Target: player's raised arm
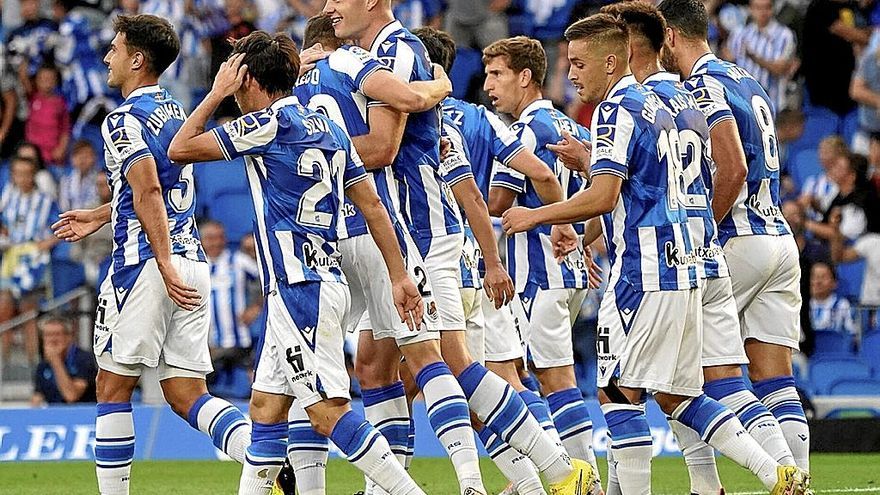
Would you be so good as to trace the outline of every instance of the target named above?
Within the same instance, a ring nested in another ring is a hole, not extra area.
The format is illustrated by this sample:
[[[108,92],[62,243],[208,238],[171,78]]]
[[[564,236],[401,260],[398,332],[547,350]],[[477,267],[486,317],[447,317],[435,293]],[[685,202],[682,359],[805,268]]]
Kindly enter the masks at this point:
[[[211,89],[204,99],[187,119],[178,131],[171,143],[168,152],[169,158],[180,165],[195,162],[222,160],[226,157],[220,143],[212,132],[204,132],[207,121],[226,97],[231,95],[240,88],[247,74],[247,65],[241,65],[245,53],[239,53],[232,56],[221,65]]]
[[[401,112],[414,113],[426,111],[434,107],[452,92],[452,84],[442,67],[433,63],[434,79],[429,81],[417,81],[406,83],[402,81],[391,72],[386,70],[377,70],[367,77],[362,86],[363,93],[373,99],[384,102]]]
[[[345,193],[364,216],[370,233],[382,255],[389,273],[395,305],[402,322],[406,322],[411,330],[416,330],[421,325],[423,313],[422,299],[418,289],[408,275],[391,221],[387,211],[376,192],[370,181],[362,180],[346,188]]]
[[[59,239],[69,242],[76,242],[95,232],[111,220],[111,203],[106,203],[93,209],[89,209],[71,210],[60,214],[60,219],[51,225],[54,235]]]
[[[351,138],[365,168],[369,170],[378,169],[391,165],[397,156],[405,129],[407,118],[406,114],[387,106],[373,106],[368,109],[368,122],[370,130],[368,134]]]

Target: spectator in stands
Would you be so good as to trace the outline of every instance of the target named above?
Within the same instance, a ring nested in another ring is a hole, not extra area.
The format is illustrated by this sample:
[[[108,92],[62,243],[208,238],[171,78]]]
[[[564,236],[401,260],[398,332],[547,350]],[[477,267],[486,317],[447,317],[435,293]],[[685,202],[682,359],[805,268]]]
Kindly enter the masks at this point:
[[[2,263],[0,267],[0,322],[8,321],[19,313],[38,308],[39,296],[38,291],[41,287],[49,259],[49,253],[58,241],[49,227],[60,212],[50,196],[38,190],[35,183],[36,165],[33,160],[17,157],[11,162],[12,187],[4,187],[0,200],[0,247],[2,254]],[[35,324],[31,322],[24,327],[26,352],[31,362],[35,362],[37,357],[37,333]],[[13,335],[11,331],[3,335],[3,354],[9,356]]]
[[[828,331],[848,334],[854,336],[857,331],[854,323],[852,309],[848,300],[836,294],[837,284],[837,278],[834,268],[826,262],[818,262],[812,265],[810,280],[810,298],[809,302],[812,327],[814,331]]]
[[[77,242],[70,245],[70,259],[83,265],[86,283],[93,287],[99,287],[109,267],[109,260],[113,245],[113,233],[110,223],[107,223],[91,235]],[[93,202],[82,207],[84,209],[91,209],[110,202],[112,197],[106,174],[100,172],[94,177],[95,183],[95,188],[97,196]]]
[[[855,108],[855,104],[848,94],[855,65],[855,49],[863,47],[869,42],[870,30],[859,25],[857,18],[859,11],[859,3],[854,0],[812,0],[805,15],[802,53],[803,63],[802,70],[811,103],[816,106],[824,107],[843,117]]]
[[[18,82],[26,92],[19,95],[21,98],[31,91],[32,79],[36,74],[38,69],[47,63],[51,63],[54,59],[54,52],[57,42],[58,26],[54,21],[41,17],[39,0],[20,0],[20,12],[23,23],[9,33],[6,44],[9,69],[17,75]]]
[[[777,113],[776,126],[780,161],[784,166],[790,175],[791,172],[789,160],[791,158],[789,148],[791,144],[799,139],[803,134],[805,127],[805,118],[803,112],[799,109],[786,108]]]
[[[90,141],[81,139],[73,143],[70,159],[70,167],[63,172],[59,181],[59,206],[62,211],[77,209],[90,208],[98,205],[98,176],[103,173],[98,169],[96,153]]]
[[[505,12],[512,0],[447,0],[447,10],[445,14],[445,29],[452,37],[460,48],[471,48],[481,51],[488,45],[497,40],[508,37],[508,27]]]
[[[105,17],[103,13],[84,6],[80,0],[56,0],[55,4],[59,29],[59,36],[55,56],[62,73],[62,91],[70,109],[71,118],[74,122],[88,103],[110,105],[104,96],[110,91],[107,85],[107,69],[103,61],[103,49],[100,39],[100,23]]]
[[[840,210],[840,223],[837,230],[849,240],[855,240],[864,233],[869,232],[880,233],[880,200],[877,193],[867,180],[867,160],[864,156],[856,154],[849,154],[844,157],[837,159],[834,166],[829,170],[829,177],[838,186],[839,192],[830,205],[828,212],[823,220],[828,225],[831,210]],[[828,235],[816,233],[828,240]]]
[[[248,298],[249,285],[257,282],[259,275],[257,264],[247,255],[239,251],[228,250],[224,227],[219,222],[205,221],[199,227],[200,237],[210,266],[212,291],[211,300],[213,306],[209,344],[215,372],[212,378],[216,379],[220,373],[239,367],[248,367],[252,344],[249,326],[258,316],[262,306],[261,298]]]
[[[15,157],[31,160],[36,164],[37,168],[35,179],[37,188],[42,192],[54,198],[57,196],[57,185],[54,176],[46,169],[39,150],[36,145],[28,142],[20,142],[15,152]]]
[[[786,92],[791,75],[799,67],[799,62],[796,58],[796,40],[792,30],[781,24],[773,16],[773,0],[749,0],[750,23],[734,31],[728,41],[723,52],[725,57],[745,69],[757,79],[767,92],[777,111],[786,107]]]
[[[43,162],[55,165],[61,165],[65,162],[69,145],[71,126],[69,113],[66,102],[60,91],[60,74],[56,67],[49,65],[45,65],[38,70],[34,80],[33,91],[28,95],[29,107],[29,113],[25,128],[25,139],[38,147]]]
[[[70,321],[63,318],[50,316],[41,320],[39,326],[42,342],[43,359],[37,366],[34,377],[34,391],[31,401],[32,406],[40,406],[46,404],[58,404],[97,401],[95,392],[97,368],[93,354],[81,349],[76,345]]]
[[[850,96],[858,105],[859,130],[865,138],[868,134],[880,132],[880,46],[863,52],[850,86]]]
[[[801,272],[800,287],[799,291],[803,301],[808,301],[810,296],[810,277],[812,264],[823,259],[827,259],[829,254],[826,246],[811,236],[806,235],[804,227],[806,216],[804,208],[796,201],[787,201],[782,204],[782,212],[790,227],[799,251],[799,264]],[[800,350],[807,355],[812,354],[814,346],[814,334],[811,323],[808,304],[802,304],[800,313],[801,333],[801,339]]]
[[[12,154],[15,145],[23,136],[22,125],[13,125],[16,121],[18,99],[16,91],[16,87],[18,86],[15,74],[10,71],[4,55],[6,50],[0,48],[0,157],[6,157]]]
[[[824,138],[820,141],[818,149],[818,156],[823,172],[818,175],[807,178],[804,182],[799,200],[800,204],[805,208],[810,218],[814,220],[820,220],[828,210],[832,202],[839,192],[837,186],[828,176],[828,172],[838,160],[848,154],[849,150],[845,142],[840,136],[832,135]]]
[[[441,29],[442,13],[443,6],[440,0],[393,0],[393,12],[396,19],[400,20],[403,25],[411,30],[426,26],[433,27],[437,29]]]
[[[839,210],[834,210],[830,218],[830,222],[835,234],[831,239],[831,248],[832,258],[836,263],[857,261],[864,258],[866,265],[859,301],[859,305],[870,306],[880,306],[880,234],[874,233],[867,233],[856,240],[853,244],[848,246],[844,235],[840,232],[841,214]]]

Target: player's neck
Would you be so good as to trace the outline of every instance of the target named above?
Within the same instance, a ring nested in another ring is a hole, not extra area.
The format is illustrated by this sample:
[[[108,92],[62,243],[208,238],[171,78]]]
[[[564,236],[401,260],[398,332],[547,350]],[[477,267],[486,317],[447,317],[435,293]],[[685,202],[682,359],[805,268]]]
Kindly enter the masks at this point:
[[[123,98],[128,98],[130,94],[139,88],[156,85],[158,85],[158,77],[145,75],[134,77],[124,82],[120,88]]]
[[[621,68],[617,71],[608,79],[608,83],[603,95],[602,100],[604,100],[608,98],[612,90],[618,83],[622,79],[631,73],[629,66],[626,66]]]
[[[533,85],[530,85],[524,93],[522,98],[516,107],[512,115],[515,119],[519,119],[527,107],[536,101],[543,99],[543,95],[541,91]]]
[[[705,55],[712,53],[711,49],[706,41],[700,40],[688,43],[682,51],[678,61],[684,78],[690,77],[695,65],[697,61]]]
[[[365,50],[370,50],[380,32],[389,24],[395,20],[391,11],[383,12],[379,15],[378,15],[372,20],[367,28],[363,32],[358,40],[358,45]]]
[[[651,53],[649,55],[631,58],[630,63],[631,70],[634,76],[639,83],[643,83],[647,78],[663,70],[655,54]]]

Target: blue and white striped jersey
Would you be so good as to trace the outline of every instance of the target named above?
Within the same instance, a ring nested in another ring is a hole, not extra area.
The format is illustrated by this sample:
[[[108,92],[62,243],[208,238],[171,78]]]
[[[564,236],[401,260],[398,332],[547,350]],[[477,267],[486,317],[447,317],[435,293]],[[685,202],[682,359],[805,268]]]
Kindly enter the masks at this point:
[[[481,105],[477,105],[450,97],[443,100],[443,110],[445,117],[449,118],[460,129],[469,150],[470,161],[473,174],[478,187],[487,201],[493,170],[494,160],[507,166],[512,158],[525,148],[514,132],[510,130],[498,116]]]
[[[58,185],[59,194],[58,201],[61,210],[65,211],[73,209],[90,208],[100,203],[97,181],[101,172],[96,168],[85,174],[80,173],[74,166],[63,170]]]
[[[588,288],[587,272],[581,247],[569,254],[563,263],[559,264],[554,257],[550,238],[551,225],[540,225],[530,231],[516,234],[508,238],[507,253],[508,270],[519,293],[525,292],[527,286],[535,286],[542,289]],[[581,139],[590,139],[590,132],[556,109],[549,100],[536,100],[526,107],[519,119],[511,127],[526,148],[531,151],[555,172],[567,199],[584,188],[584,181],[579,175],[566,168],[546,146],[562,140],[562,132],[566,131]],[[543,203],[527,177],[501,164],[492,179],[492,187],[503,187],[518,193],[514,204],[530,208],[541,207]],[[574,226],[579,234],[583,234],[583,224]]]
[[[123,267],[136,265],[155,256],[134,210],[132,189],[126,178],[131,166],[144,159],[151,158],[155,161],[169,222],[172,254],[178,254],[194,260],[205,261],[195,222],[195,190],[191,165],[176,165],[167,156],[167,151],[173,138],[186,118],[184,109],[169,93],[156,85],[139,88],[132,92],[123,104],[105,118],[101,128],[105,152],[105,164],[112,193],[112,209],[111,222],[113,234],[112,266],[115,272]]]
[[[594,136],[591,163],[592,175],[614,174],[623,180],[618,202],[611,212],[602,215],[602,225],[611,264],[608,287],[610,291],[625,283],[638,291],[682,290],[697,287],[699,282],[686,211],[686,195],[676,139],[677,131],[672,115],[657,95],[641,85],[631,75],[623,78],[612,87],[608,97],[597,106],[592,116],[591,131]]]
[[[824,299],[811,298],[809,302],[810,306],[810,315],[812,326],[814,331],[832,331],[854,335],[856,331],[851,305],[847,299],[832,293],[828,298]]]
[[[722,248],[717,238],[717,226],[711,206],[713,177],[715,166],[711,156],[710,134],[706,120],[693,97],[682,85],[678,76],[667,72],[659,72],[647,78],[643,84],[660,97],[672,114],[677,128],[682,160],[682,170],[686,189],[685,204],[694,249],[699,259],[698,266],[700,278],[716,278],[729,276],[729,272]]]
[[[4,187],[0,196],[0,231],[5,231],[0,238],[13,245],[39,241],[49,238],[53,235],[50,226],[58,218],[59,210],[52,197],[36,188],[29,193],[24,193],[10,183]]]
[[[444,187],[450,188],[447,192],[450,198],[456,198],[450,189],[460,182],[474,177],[471,168],[469,150],[460,130],[448,115],[444,115],[441,135],[450,141],[450,150],[441,164],[440,173],[445,183]],[[482,259],[481,252],[472,231],[468,225],[462,211],[458,208],[459,217],[464,226],[464,244],[460,261],[461,283],[461,288],[481,288],[481,273]]]
[[[462,228],[453,203],[441,186],[443,182],[439,175],[439,145],[441,112],[439,108],[409,115],[400,147],[394,163],[381,175],[376,175],[377,189],[381,190],[387,186],[379,183],[391,180],[391,175],[399,182],[400,211],[422,255],[427,256],[433,238],[461,232]],[[383,28],[372,43],[371,52],[405,82],[433,80],[433,72],[427,52],[420,40],[407,30],[397,21],[393,21]],[[383,103],[373,102],[369,105],[379,105]]]
[[[696,61],[691,77],[685,81],[686,88],[691,91],[705,116],[710,129],[719,122],[728,119],[734,119],[738,128],[748,167],[747,179],[731,211],[719,224],[719,239],[723,246],[730,237],[752,235],[790,235],[790,229],[781,212],[779,191],[780,179],[780,166],[774,117],[769,98],[758,82],[742,68],[708,53]]]
[[[367,105],[370,100],[362,91],[363,82],[377,70],[388,70],[372,54],[358,47],[345,45],[333,52],[329,57],[318,62],[315,68],[303,75],[297,82],[294,93],[302,104],[315,111],[323,114],[345,130],[352,137],[369,134],[369,127],[367,121]],[[368,233],[365,219],[349,199],[345,197],[342,213],[343,221],[339,221],[339,240]],[[389,211],[396,207],[389,191],[385,189],[378,192]],[[396,187],[392,192],[396,195]]]
[[[278,286],[313,281],[346,282],[340,267],[340,255],[336,246],[338,221],[345,189],[367,178],[366,172],[345,131],[327,118],[300,105],[295,96],[289,96],[276,101],[268,108],[250,113],[212,130],[227,160],[245,156],[248,180],[256,213],[255,237],[264,295]]]
[[[256,263],[244,253],[225,250],[215,259],[209,259],[211,279],[211,294],[212,308],[209,346],[213,347],[228,348],[251,348],[251,329],[239,319],[248,306],[248,285],[259,279],[259,270]]]
[[[106,88],[107,69],[102,60],[99,33],[90,23],[87,17],[78,9],[74,9],[65,16],[59,27],[59,42],[55,52],[56,61],[63,67],[62,76],[62,92],[70,107],[80,104],[85,104],[93,98],[103,96],[108,92]]]

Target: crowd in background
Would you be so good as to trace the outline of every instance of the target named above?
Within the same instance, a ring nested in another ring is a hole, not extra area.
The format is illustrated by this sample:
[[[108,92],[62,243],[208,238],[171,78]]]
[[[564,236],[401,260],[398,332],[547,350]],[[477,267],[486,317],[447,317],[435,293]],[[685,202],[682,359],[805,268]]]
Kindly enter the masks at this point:
[[[0,60],[0,247],[0,325],[77,285],[98,286],[106,273],[112,237],[108,227],[76,245],[57,244],[49,227],[63,210],[95,207],[108,201],[111,195],[102,166],[100,120],[122,100],[120,94],[106,86],[106,69],[102,61],[113,35],[112,20],[121,13],[151,13],[170,19],[181,35],[181,55],[160,82],[190,110],[208,89],[214,73],[230,52],[229,40],[257,30],[284,31],[300,41],[306,20],[322,10],[323,0],[3,0]],[[856,353],[862,336],[880,327],[874,308],[880,305],[880,5],[872,0],[706,0],[711,17],[710,41],[717,54],[746,68],[765,88],[776,106],[778,147],[784,174],[784,214],[793,227],[802,255],[804,353],[822,352],[826,334],[844,335],[843,350]],[[234,395],[247,388],[261,302],[254,286],[256,275],[248,198],[242,163],[229,164],[220,175],[195,171],[202,241],[211,263],[214,305],[211,350],[216,369],[211,386]],[[587,126],[592,109],[580,104],[566,78],[568,68],[564,27],[608,3],[601,0],[399,0],[393,5],[396,16],[409,28],[428,25],[448,30],[458,44],[458,58],[452,72],[456,96],[483,103],[480,50],[497,39],[522,34],[542,40],[549,60],[545,96]],[[36,367],[35,402],[88,400],[94,393],[78,378],[87,367],[75,345],[73,319],[55,318],[39,323],[35,319],[2,335],[2,364],[23,357]],[[588,297],[575,336],[587,390],[591,381],[588,368],[599,298]],[[214,116],[219,123],[238,114],[232,101]]]

